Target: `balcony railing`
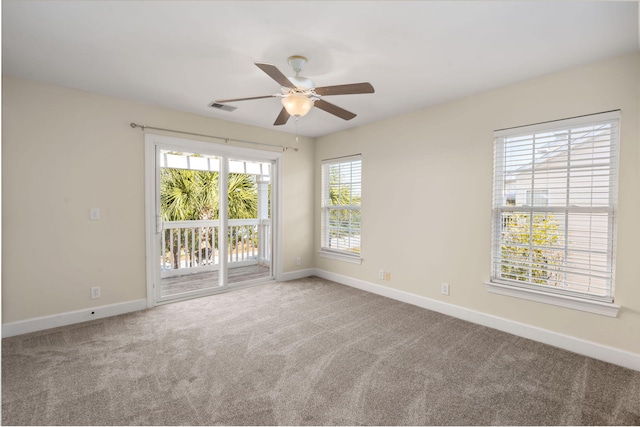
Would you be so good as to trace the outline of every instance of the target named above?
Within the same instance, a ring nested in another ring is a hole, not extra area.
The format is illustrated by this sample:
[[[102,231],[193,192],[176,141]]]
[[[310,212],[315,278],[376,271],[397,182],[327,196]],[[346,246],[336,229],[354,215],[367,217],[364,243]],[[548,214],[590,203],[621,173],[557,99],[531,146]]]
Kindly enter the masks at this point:
[[[220,266],[219,242],[220,220],[195,220],[191,221],[175,221],[163,222],[160,259],[161,263],[161,277],[169,277],[200,272],[218,270]],[[255,219],[228,219],[227,237],[228,241],[227,252],[228,266],[233,267],[252,265],[268,265],[271,258],[271,221]]]

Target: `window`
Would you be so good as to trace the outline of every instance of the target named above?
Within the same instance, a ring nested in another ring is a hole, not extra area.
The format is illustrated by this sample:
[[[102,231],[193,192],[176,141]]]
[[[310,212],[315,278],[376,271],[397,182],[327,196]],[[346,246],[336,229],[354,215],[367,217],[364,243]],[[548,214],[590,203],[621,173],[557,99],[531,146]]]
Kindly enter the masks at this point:
[[[544,206],[548,206],[548,197],[549,189],[537,189],[532,193],[533,190],[526,190],[526,205]],[[533,199],[531,198],[533,193]]]
[[[613,303],[614,245],[617,189],[619,112],[610,112],[495,132],[493,214],[492,283],[520,289],[605,303]]]
[[[362,164],[361,155],[322,161],[322,222],[321,253],[337,255],[339,257],[347,257],[360,260],[361,244],[361,176]]]

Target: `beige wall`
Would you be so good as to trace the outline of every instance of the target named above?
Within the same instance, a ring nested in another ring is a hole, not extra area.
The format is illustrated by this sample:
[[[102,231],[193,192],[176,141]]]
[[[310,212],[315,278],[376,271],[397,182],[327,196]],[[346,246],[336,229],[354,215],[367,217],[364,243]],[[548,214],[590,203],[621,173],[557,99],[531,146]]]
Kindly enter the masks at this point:
[[[640,52],[552,75],[317,139],[300,138],[300,151],[284,154],[283,205],[284,272],[314,267],[640,354],[640,289],[640,131]],[[3,77],[2,194],[2,295],[3,323],[145,298],[144,172],[142,131],[128,127],[130,122],[284,145],[297,145],[291,135],[29,81]],[[622,109],[621,155],[615,301],[623,307],[617,319],[487,293],[482,283],[489,278],[493,130],[614,109]],[[363,265],[356,265],[318,257],[319,239],[319,180],[321,159],[357,153],[363,154]],[[89,207],[101,207],[102,221],[88,221]],[[102,299],[89,300],[90,286],[102,286]],[[391,281],[377,280],[378,269],[391,271]],[[451,296],[440,295],[440,282],[451,284]],[[299,255],[304,265],[294,265]]]
[[[283,272],[310,267],[312,262],[313,204],[313,140],[301,137],[298,144],[291,135],[83,92],[11,78],[3,78],[2,194],[2,322],[6,323],[77,310],[146,298],[145,267],[144,134],[128,125],[132,122],[153,126],[289,146],[299,146],[300,152],[288,151],[283,155]],[[101,286],[102,299],[91,300],[88,295],[90,286]],[[89,221],[88,216],[90,207],[100,207],[101,221]],[[303,261],[301,268],[294,264],[298,255]]]
[[[362,248],[363,262],[360,266],[316,256],[316,268],[446,302],[474,310],[640,354],[640,152],[639,118],[640,52],[480,94],[447,104],[320,138],[316,142],[316,189],[320,184],[320,160],[358,153],[363,155]],[[617,319],[489,293],[483,284],[490,276],[490,261],[493,130],[606,111],[622,109],[618,229],[615,302],[623,306]],[[378,269],[391,271],[391,282],[377,279]],[[440,295],[440,282],[449,282],[451,289],[451,296]],[[316,196],[315,235],[319,237],[319,202]],[[319,238],[315,239],[315,248],[319,250]]]

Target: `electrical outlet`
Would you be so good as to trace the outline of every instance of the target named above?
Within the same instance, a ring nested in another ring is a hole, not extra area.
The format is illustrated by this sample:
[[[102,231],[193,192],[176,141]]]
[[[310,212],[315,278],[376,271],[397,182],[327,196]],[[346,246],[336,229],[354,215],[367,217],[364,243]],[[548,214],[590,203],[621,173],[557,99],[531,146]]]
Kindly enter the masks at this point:
[[[390,281],[390,272],[386,271],[384,273],[384,280],[389,281]]]
[[[385,276],[385,271],[383,270],[379,270],[378,277],[378,279],[383,280],[384,280]]]
[[[301,257],[297,257],[296,260],[296,265],[299,266],[301,265]]]
[[[441,293],[444,295],[449,295],[450,289],[449,284],[443,282],[441,285]]]
[[[90,295],[91,299],[99,299],[101,296],[101,292],[100,287],[91,287]]]

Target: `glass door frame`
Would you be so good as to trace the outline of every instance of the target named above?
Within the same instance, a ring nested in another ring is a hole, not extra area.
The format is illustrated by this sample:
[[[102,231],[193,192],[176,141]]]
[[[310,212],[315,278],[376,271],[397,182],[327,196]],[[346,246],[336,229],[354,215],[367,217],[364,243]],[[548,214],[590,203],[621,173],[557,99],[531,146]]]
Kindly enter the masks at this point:
[[[272,270],[274,280],[282,280],[281,252],[282,235],[281,230],[281,200],[282,152],[264,150],[226,145],[198,140],[193,140],[145,133],[145,222],[146,244],[146,278],[147,308],[166,303],[219,293],[257,284],[252,281],[229,284],[227,279],[228,265],[226,244],[221,246],[220,261],[220,285],[184,294],[177,294],[165,297],[160,296],[160,264],[156,255],[160,252],[160,232],[162,225],[159,213],[159,185],[160,165],[159,156],[160,150],[169,150],[215,156],[220,158],[219,188],[228,189],[229,159],[239,159],[264,162],[272,162],[271,178]],[[220,230],[226,230],[228,226],[228,195],[220,198],[220,212],[226,213],[219,218]]]

